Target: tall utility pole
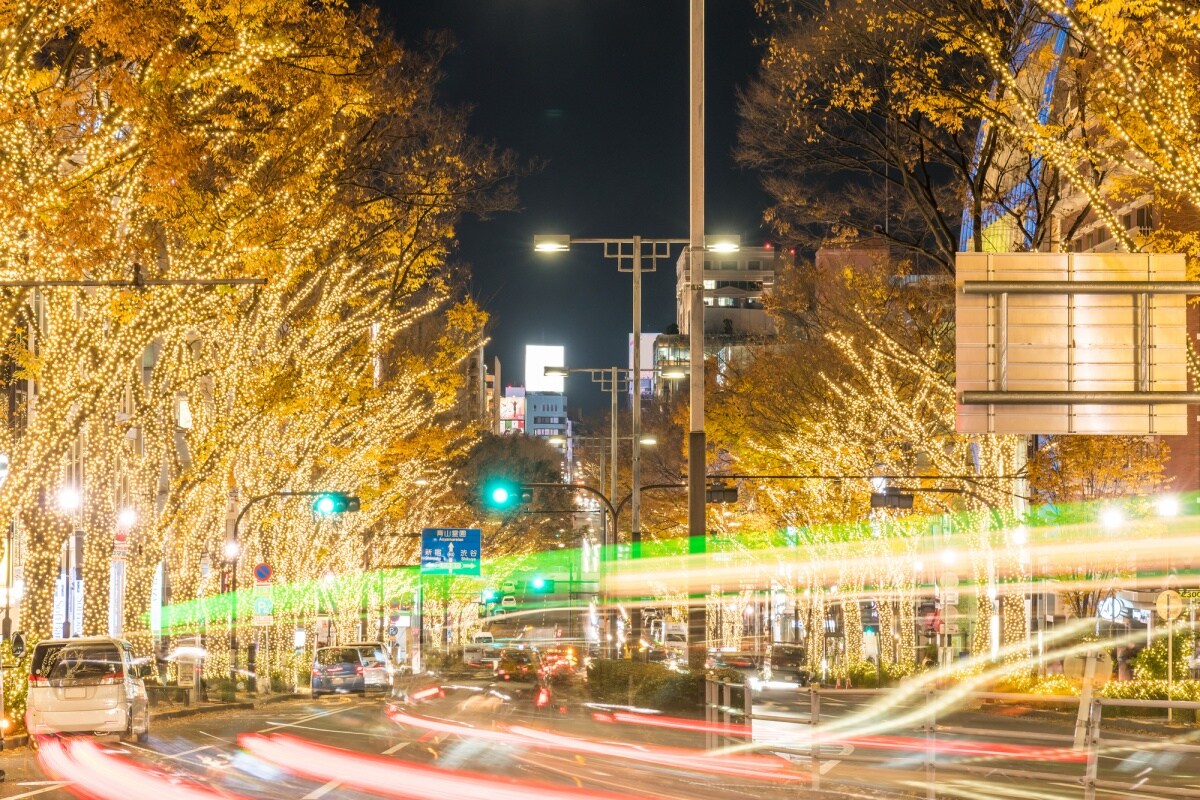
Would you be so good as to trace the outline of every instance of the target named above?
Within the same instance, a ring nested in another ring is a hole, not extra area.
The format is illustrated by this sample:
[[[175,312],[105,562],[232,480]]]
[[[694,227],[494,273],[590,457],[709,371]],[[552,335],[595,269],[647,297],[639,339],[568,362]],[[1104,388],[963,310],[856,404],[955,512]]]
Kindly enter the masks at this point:
[[[706,446],[704,426],[705,363],[704,358],[704,294],[703,281],[705,245],[704,240],[704,0],[690,0],[690,102],[689,106],[690,198],[688,262],[691,300],[689,329],[690,373],[690,421],[688,443],[688,530],[690,555],[702,555],[706,549],[706,515],[705,500]],[[688,629],[689,667],[702,668],[707,654],[705,596],[701,571],[696,563],[690,563]]]

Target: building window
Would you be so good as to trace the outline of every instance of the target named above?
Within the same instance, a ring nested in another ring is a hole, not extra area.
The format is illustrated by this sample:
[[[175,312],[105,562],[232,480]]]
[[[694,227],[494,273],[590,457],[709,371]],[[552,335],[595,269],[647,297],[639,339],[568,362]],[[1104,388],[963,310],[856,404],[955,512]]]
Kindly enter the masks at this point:
[[[1144,235],[1149,233],[1154,229],[1153,221],[1152,208],[1149,204],[1136,209],[1136,221],[1138,232]]]
[[[761,260],[750,260],[746,263],[749,270],[759,270],[763,269]]]
[[[714,299],[711,297],[704,297],[704,305],[710,307],[714,305]]]
[[[703,280],[703,288],[707,290],[715,289],[717,281],[713,280]]]
[[[717,298],[717,305],[720,307],[734,307],[734,298],[726,297]]]

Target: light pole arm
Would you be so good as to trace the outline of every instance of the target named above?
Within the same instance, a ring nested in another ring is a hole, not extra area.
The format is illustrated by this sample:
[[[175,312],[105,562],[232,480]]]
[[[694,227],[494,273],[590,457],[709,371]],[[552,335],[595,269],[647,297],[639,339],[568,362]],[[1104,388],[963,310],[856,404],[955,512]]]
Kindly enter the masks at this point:
[[[613,522],[614,538],[615,543],[615,536],[617,520],[617,510],[607,496],[599,490],[589,486],[581,485],[546,482],[534,482],[532,483],[522,483],[521,486],[531,488],[547,488],[565,490],[582,490],[591,493],[600,499],[605,505]]]
[[[305,496],[314,497],[331,493],[324,491],[299,491],[283,490],[256,496],[247,501],[240,511],[234,522],[233,533],[233,542],[238,543],[238,533],[241,520],[250,508],[254,505],[264,500],[276,497]]]
[[[688,483],[661,483],[655,484],[642,485],[640,488],[642,492],[659,489],[684,489],[688,488]],[[626,504],[630,502],[633,496],[631,492],[619,502],[616,507],[616,513],[619,514]]]

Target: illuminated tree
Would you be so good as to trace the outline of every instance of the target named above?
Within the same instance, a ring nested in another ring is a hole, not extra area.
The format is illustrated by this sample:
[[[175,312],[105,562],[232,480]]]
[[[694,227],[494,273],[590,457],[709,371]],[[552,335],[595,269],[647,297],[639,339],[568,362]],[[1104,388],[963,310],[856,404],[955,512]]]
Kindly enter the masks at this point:
[[[244,519],[241,586],[257,558],[267,558],[313,612],[323,571],[358,574],[368,533],[393,527],[412,533],[425,515],[462,514],[449,488],[448,463],[476,434],[454,410],[464,359],[482,343],[483,314],[461,298],[461,277],[445,265],[461,215],[508,208],[512,159],[468,138],[462,113],[439,105],[434,95],[441,42],[424,53],[403,49],[379,30],[372,12],[351,12],[340,4],[278,0],[247,8],[112,3],[16,4],[1,12],[5,116],[0,121],[0,270],[7,280],[125,280],[136,274],[169,283],[130,290],[59,288],[4,292],[0,330],[14,377],[36,380],[37,394],[1,434],[13,467],[0,493],[0,508],[20,517],[25,545],[23,624],[34,636],[46,635],[60,544],[74,526],[85,532],[85,633],[106,631],[111,544],[119,507],[138,511],[127,566],[123,629],[144,653],[150,642],[146,615],[156,566],[165,561],[174,603],[204,597],[209,615],[189,631],[207,628],[212,673],[223,671],[219,627],[228,617],[215,596],[229,518],[248,497],[287,489],[348,488],[363,494],[364,511],[334,526],[292,503],[261,504]],[[67,474],[83,476],[83,510],[63,515],[53,501]],[[379,558],[412,558],[412,539],[375,539]],[[264,276],[266,286],[214,288],[178,282]],[[272,653],[289,653],[295,616],[271,629]],[[239,619],[249,619],[249,593],[240,599]],[[358,602],[342,604],[344,618],[357,614]]]

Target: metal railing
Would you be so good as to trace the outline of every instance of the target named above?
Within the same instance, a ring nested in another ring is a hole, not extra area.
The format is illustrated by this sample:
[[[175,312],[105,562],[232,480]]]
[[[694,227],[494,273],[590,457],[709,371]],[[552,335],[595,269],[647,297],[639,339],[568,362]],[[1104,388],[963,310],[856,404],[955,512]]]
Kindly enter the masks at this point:
[[[1200,712],[1200,702],[1093,698],[1085,712],[1076,715],[1081,736],[1033,731],[1008,731],[996,728],[978,728],[938,724],[938,711],[948,691],[930,687],[919,694],[910,694],[903,705],[924,705],[917,730],[924,738],[920,764],[924,769],[927,799],[937,798],[937,770],[953,771],[1021,779],[1072,781],[1070,772],[1012,768],[995,763],[1005,760],[1002,753],[992,756],[993,763],[975,764],[938,758],[938,735],[980,737],[1061,745],[1060,751],[1076,753],[1084,771],[1075,778],[1081,786],[1083,800],[1095,800],[1098,789],[1124,791],[1152,792],[1165,797],[1197,797],[1196,788],[1149,784],[1147,775],[1140,775],[1134,783],[1100,778],[1099,761],[1105,753],[1151,749],[1157,753],[1199,754],[1200,746],[1171,740],[1148,741],[1101,735],[1104,707],[1186,710]],[[806,689],[809,701],[808,716],[758,713],[753,710],[755,691],[751,684],[711,678],[705,681],[706,748],[713,749],[751,744],[754,722],[778,722],[809,726],[808,747],[791,747],[762,742],[761,749],[807,759],[812,790],[821,790],[821,761],[865,762],[881,766],[895,758],[895,751],[872,754],[823,752],[823,746],[846,741],[861,741],[862,736],[836,734],[824,739],[816,733],[822,725],[821,701],[823,697],[869,697],[896,693],[896,689],[829,689],[813,687]],[[957,694],[964,701],[993,701],[1012,704],[1080,705],[1079,696],[1028,694],[975,691]],[[1200,728],[1195,736],[1200,742]]]

